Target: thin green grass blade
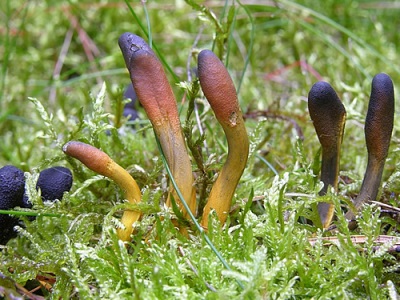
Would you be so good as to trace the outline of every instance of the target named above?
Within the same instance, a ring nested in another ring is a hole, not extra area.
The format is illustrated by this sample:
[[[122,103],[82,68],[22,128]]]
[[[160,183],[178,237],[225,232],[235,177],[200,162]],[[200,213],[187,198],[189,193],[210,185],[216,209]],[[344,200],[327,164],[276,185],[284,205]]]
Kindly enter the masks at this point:
[[[306,29],[313,33],[321,39],[326,42],[328,46],[330,46],[334,48],[341,54],[354,64],[354,65],[363,75],[367,77],[371,77],[371,74],[367,72],[367,70],[359,63],[355,60],[354,59],[352,55],[337,43],[333,40],[332,36],[328,35],[320,30],[316,29],[316,27],[311,25],[306,22],[298,20],[297,22]]]
[[[134,11],[132,7],[127,0],[125,0],[125,2],[129,9],[132,15],[135,19],[135,20],[149,41],[149,44],[154,50],[157,54],[157,55],[170,74],[173,76],[174,80],[176,83],[181,82],[179,78],[168,64],[165,59],[161,52],[160,52],[158,48],[154,43],[150,44],[150,41],[151,37],[149,33],[145,28],[141,21],[137,15]]]
[[[38,216],[52,217],[59,218],[63,216],[64,215],[51,213],[46,213],[26,211],[22,211],[6,210],[0,210],[0,214],[10,215],[21,216],[33,216],[37,217]]]
[[[238,85],[237,90],[237,94],[239,94],[244,78],[246,71],[248,67],[253,50],[254,41],[255,35],[255,29],[254,20],[249,10],[246,5],[244,5],[239,1],[237,1],[239,5],[243,8],[249,19],[251,25],[250,38],[250,43],[248,48],[248,52],[244,66]]]
[[[145,16],[147,24],[148,40],[148,42],[151,49],[152,47],[152,34],[151,29],[150,20],[146,4],[146,1],[141,1],[141,3],[142,3]]]
[[[336,22],[324,15],[310,8],[294,2],[285,0],[281,0],[280,3],[286,5],[295,9],[303,11],[319,20],[324,23],[339,31],[346,35],[362,47],[370,52],[374,56],[394,70],[396,72],[400,74],[400,69],[391,61],[384,56],[381,55],[376,49],[361,38],[345,27]],[[303,26],[308,29],[313,26],[305,26],[305,22],[301,22],[304,24],[299,23]],[[334,40],[330,42],[330,46],[335,46]],[[346,54],[345,57],[349,58]],[[364,69],[363,73],[366,71]]]
[[[272,164],[265,159],[265,158],[258,154],[256,154],[256,157],[262,161],[263,163],[267,165],[269,169],[273,172],[275,176],[278,176],[279,174],[276,169],[272,166]]]
[[[235,29],[236,21],[237,10],[234,5],[230,7],[227,18],[226,25],[226,29],[229,34],[227,41],[227,45],[225,61],[225,66],[226,68],[229,64],[230,51],[231,47],[230,46],[232,42],[233,38],[233,33]],[[227,7],[228,1],[226,1],[224,7],[223,12],[220,17],[220,22],[222,22]]]

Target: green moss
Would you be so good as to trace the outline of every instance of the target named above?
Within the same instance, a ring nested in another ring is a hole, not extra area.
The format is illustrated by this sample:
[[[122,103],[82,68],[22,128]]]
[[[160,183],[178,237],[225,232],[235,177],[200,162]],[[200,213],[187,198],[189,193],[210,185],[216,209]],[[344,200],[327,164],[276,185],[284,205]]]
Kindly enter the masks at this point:
[[[40,288],[45,298],[118,299],[166,299],[361,298],[382,299],[399,293],[398,257],[384,251],[390,244],[375,252],[373,239],[382,234],[398,235],[398,220],[381,216],[379,207],[364,207],[357,231],[349,231],[341,209],[358,193],[366,166],[366,152],[363,129],[372,76],[384,71],[391,76],[396,87],[400,81],[398,30],[393,28],[399,9],[388,3],[357,1],[282,1],[253,5],[245,3],[186,1],[146,1],[148,20],[140,2],[131,3],[135,16],[123,2],[72,1],[62,4],[52,1],[7,1],[0,2],[0,12],[5,18],[5,26],[1,29],[0,108],[0,165],[13,164],[27,172],[27,184],[34,207],[30,212],[38,217],[32,222],[17,209],[13,213],[25,221],[25,225],[0,253],[0,296],[17,294],[14,283],[25,285],[28,280],[47,280],[53,289]],[[143,36],[149,20],[152,41],[168,70],[167,74],[176,95],[193,163],[199,200],[205,201],[212,181],[226,157],[227,144],[219,125],[193,79],[188,77],[188,71],[194,67],[199,50],[213,47],[226,65],[239,91],[239,97],[251,143],[248,164],[233,199],[234,209],[225,227],[221,228],[214,217],[206,239],[192,225],[188,237],[181,234],[170,220],[176,216],[162,205],[168,188],[168,179],[151,126],[142,107],[137,106],[140,119],[131,124],[121,117],[122,91],[130,81],[117,42],[119,35],[127,31]],[[339,194],[319,197],[319,144],[307,110],[307,93],[319,78],[330,81],[347,109],[347,121],[342,149]],[[118,240],[115,230],[123,209],[131,207],[123,200],[123,194],[115,184],[64,155],[60,146],[72,139],[87,142],[101,149],[132,174],[143,191],[143,217],[130,244],[126,247]],[[74,186],[61,202],[44,204],[35,190],[35,178],[40,170],[55,164],[67,166],[73,170]],[[400,182],[398,140],[399,120],[395,118],[393,138],[385,169],[380,201],[399,207]],[[329,199],[336,204],[337,232],[324,232],[306,221],[314,218],[317,202]],[[320,240],[312,247],[307,238],[335,235],[341,243],[327,246]],[[361,246],[350,243],[350,235],[365,234],[367,242]]]

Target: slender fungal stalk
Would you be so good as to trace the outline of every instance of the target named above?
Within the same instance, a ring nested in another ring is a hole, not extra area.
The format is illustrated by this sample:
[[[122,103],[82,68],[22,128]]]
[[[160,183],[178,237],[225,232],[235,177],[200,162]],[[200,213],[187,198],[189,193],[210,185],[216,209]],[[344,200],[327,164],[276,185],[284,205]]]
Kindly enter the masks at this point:
[[[111,179],[124,191],[125,197],[130,203],[135,204],[139,203],[141,200],[141,192],[139,187],[136,182],[128,172],[116,163],[104,152],[90,145],[81,142],[71,141],[63,146],[63,150],[67,155],[79,160],[90,169],[99,174],[107,177]],[[117,232],[120,239],[128,242],[133,231],[132,225],[139,219],[141,214],[139,211],[125,210],[123,215],[121,221],[125,228],[119,228]]]
[[[232,198],[243,171],[247,162],[249,150],[249,142],[242,115],[239,105],[235,88],[231,78],[228,72],[222,63],[212,51],[208,50],[202,50],[198,57],[198,73],[201,87],[204,93],[225,133],[228,143],[228,157],[215,182],[210,193],[208,201],[204,209],[201,225],[206,229],[208,226],[208,217],[211,210],[215,210],[219,219],[222,224],[226,221],[231,205]]]
[[[175,99],[171,86],[169,84],[161,63],[145,41],[141,38],[131,33],[124,33],[119,39],[119,45],[125,60],[126,65],[130,73],[131,80],[139,100],[143,106],[152,124],[175,180],[185,200],[194,214],[196,209],[196,196],[190,158],[187,151],[181,127]],[[171,193],[167,200],[167,205],[171,207],[171,194],[182,211],[185,217],[189,217],[180,200],[171,184]]]
[[[364,129],[368,155],[368,160],[367,167],[359,195],[352,201],[357,211],[358,211],[364,203],[376,200],[381,182],[383,170],[389,147],[393,128],[394,114],[394,92],[392,80],[388,75],[381,73],[373,77],[370,99]],[[352,220],[354,219],[354,212],[348,211],[346,218]]]
[[[338,180],[340,156],[340,149],[343,137],[346,115],[345,108],[334,90],[327,82],[320,81],[314,84],[309,93],[308,98],[308,106],[309,112],[322,148],[321,181],[325,184],[319,194],[324,196],[327,192],[329,186],[332,186],[337,193],[338,186]],[[334,214],[334,207],[331,203],[321,202],[318,205],[318,211],[323,228],[329,227]]]

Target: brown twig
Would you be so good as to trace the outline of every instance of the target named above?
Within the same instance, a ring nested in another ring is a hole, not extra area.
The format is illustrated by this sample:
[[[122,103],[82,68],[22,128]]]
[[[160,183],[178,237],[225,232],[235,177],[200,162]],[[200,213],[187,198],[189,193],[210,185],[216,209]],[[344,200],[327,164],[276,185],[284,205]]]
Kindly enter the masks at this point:
[[[379,250],[383,245],[392,244],[388,249],[388,253],[400,253],[400,237],[384,235],[379,235],[373,242],[378,245],[374,247],[374,251]],[[341,241],[337,236],[331,236],[333,237],[310,238],[308,240],[312,246],[315,246],[318,241],[322,241],[325,246],[333,245],[340,246]],[[367,241],[367,237],[363,235],[354,235],[349,238],[353,244],[365,244]]]

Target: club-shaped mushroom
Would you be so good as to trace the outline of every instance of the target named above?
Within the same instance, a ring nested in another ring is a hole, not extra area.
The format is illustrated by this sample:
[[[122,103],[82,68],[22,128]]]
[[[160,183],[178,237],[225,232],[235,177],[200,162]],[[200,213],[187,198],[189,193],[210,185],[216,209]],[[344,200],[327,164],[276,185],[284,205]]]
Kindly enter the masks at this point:
[[[25,180],[23,171],[14,166],[8,165],[0,168],[0,210],[9,210],[15,207],[24,205],[22,201],[25,189]],[[14,231],[14,226],[18,225],[18,219],[9,215],[4,214],[0,214],[0,244],[5,245],[9,240],[18,234]]]
[[[204,228],[208,228],[208,217],[211,210],[214,209],[222,225],[226,221],[231,205],[232,198],[238,183],[246,165],[249,151],[249,141],[234,85],[232,80],[228,72],[223,64],[213,52],[209,50],[202,50],[198,57],[198,74],[202,90],[224,131],[228,144],[228,155],[226,161],[213,185],[206,205],[204,209],[201,224]]]
[[[324,185],[319,194],[324,196],[327,192],[330,185],[337,192],[338,185],[338,181],[340,154],[340,149],[343,137],[346,115],[345,108],[334,90],[328,82],[320,81],[313,85],[308,96],[308,109],[319,140],[322,147],[321,180]],[[318,211],[323,228],[327,228],[330,224],[334,213],[334,207],[331,203],[321,202],[318,205]]]
[[[119,39],[119,45],[125,60],[126,66],[129,71],[131,79],[134,89],[152,124],[155,133],[160,142],[162,150],[165,156],[173,177],[183,197],[189,206],[190,210],[194,213],[196,208],[196,193],[193,185],[194,179],[192,172],[191,162],[189,157],[181,128],[175,97],[169,84],[161,63],[147,43],[140,37],[131,33],[123,33]],[[184,215],[189,217],[172,185],[171,186],[170,195],[167,200],[167,205],[171,207],[171,194]]]
[[[393,128],[394,116],[394,90],[391,78],[387,74],[381,73],[373,77],[370,99],[364,129],[368,155],[368,161],[366,170],[359,195],[352,201],[357,211],[360,209],[363,204],[375,200],[377,196],[380,187],[384,165],[388,152]],[[346,219],[354,220],[354,212],[348,211],[346,215]]]
[[[139,187],[136,182],[129,173],[115,162],[104,152],[90,145],[81,142],[71,141],[63,146],[63,150],[67,155],[77,159],[82,162],[85,166],[101,175],[105,176],[111,179],[123,190],[125,197],[130,203],[135,204],[139,203],[141,200],[141,192]],[[132,225],[139,219],[141,214],[139,211],[125,210],[123,215],[121,221],[125,228],[118,228],[118,234],[119,238],[124,241],[129,241],[133,230]]]

